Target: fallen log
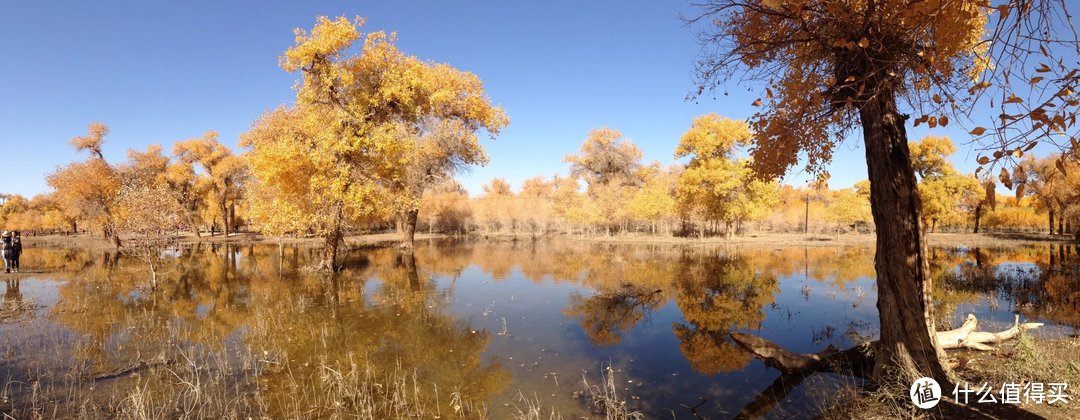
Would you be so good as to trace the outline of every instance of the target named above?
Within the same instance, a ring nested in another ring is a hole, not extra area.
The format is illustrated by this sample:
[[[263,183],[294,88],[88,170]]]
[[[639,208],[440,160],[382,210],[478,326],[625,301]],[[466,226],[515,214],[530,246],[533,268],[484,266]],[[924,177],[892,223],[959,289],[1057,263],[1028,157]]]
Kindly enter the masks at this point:
[[[730,334],[735,343],[761,360],[768,366],[776,369],[787,375],[803,374],[818,371],[828,371],[842,373],[848,373],[858,376],[863,376],[874,363],[870,355],[875,342],[862,346],[856,346],[839,352],[832,346],[820,352],[811,354],[803,354],[791,352],[766,339],[743,333],[734,332]]]
[[[1019,315],[1016,315],[1013,327],[1004,331],[994,333],[977,331],[977,319],[973,314],[969,314],[961,327],[956,329],[937,333],[937,340],[940,346],[944,349],[967,348],[975,350],[990,351],[994,349],[990,344],[999,344],[1017,337],[1023,332],[1043,326],[1043,323],[1019,323]]]

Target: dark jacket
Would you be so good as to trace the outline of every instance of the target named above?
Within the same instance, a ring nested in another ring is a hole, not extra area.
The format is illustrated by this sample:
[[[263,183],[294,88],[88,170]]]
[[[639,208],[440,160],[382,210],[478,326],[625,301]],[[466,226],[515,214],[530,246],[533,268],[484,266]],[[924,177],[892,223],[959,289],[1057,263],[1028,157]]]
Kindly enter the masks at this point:
[[[14,256],[18,257],[21,253],[22,249],[21,237],[13,237],[12,240],[12,249]]]

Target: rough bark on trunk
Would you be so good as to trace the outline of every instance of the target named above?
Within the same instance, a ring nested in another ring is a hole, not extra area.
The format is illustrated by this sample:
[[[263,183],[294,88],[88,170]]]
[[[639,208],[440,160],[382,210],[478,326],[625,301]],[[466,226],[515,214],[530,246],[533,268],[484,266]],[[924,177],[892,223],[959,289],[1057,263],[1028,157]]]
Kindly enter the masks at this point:
[[[911,161],[904,122],[896,107],[895,94],[889,88],[882,88],[860,108],[871,192],[871,203],[873,218],[877,231],[875,269],[877,275],[878,303],[881,331],[872,378],[879,381],[898,376],[903,382],[926,376],[947,384],[949,379],[941,358],[943,352],[936,342],[932,333],[935,329],[932,302],[932,284],[928,272],[925,239],[920,214],[921,203],[917,191],[917,183]]]
[[[230,224],[228,212],[228,208],[223,200],[220,204],[220,210],[222,215],[223,223],[223,233],[226,238],[229,236],[230,228]]]
[[[318,270],[334,272],[338,270],[337,257],[337,251],[343,239],[343,205],[339,202],[332,211],[335,215],[333,224],[324,238],[324,242],[322,254],[322,260],[319,265]]]
[[[975,207],[975,215],[974,228],[973,233],[979,233],[980,223],[982,210],[982,206],[981,204]]]
[[[1048,214],[1049,227],[1049,231],[1050,235],[1053,235],[1055,227],[1055,212],[1052,207],[1049,207]]]
[[[400,211],[398,217],[398,224],[402,237],[401,247],[410,249],[414,246],[416,225],[417,225],[418,210],[416,209]]]

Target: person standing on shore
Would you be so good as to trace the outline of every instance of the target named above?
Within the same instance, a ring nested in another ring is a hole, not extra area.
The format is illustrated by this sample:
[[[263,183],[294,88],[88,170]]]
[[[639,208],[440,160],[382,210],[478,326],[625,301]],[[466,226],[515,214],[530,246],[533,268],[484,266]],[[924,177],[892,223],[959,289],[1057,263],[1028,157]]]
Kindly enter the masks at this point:
[[[12,268],[16,273],[19,272],[20,264],[20,258],[22,250],[21,235],[19,231],[14,231],[12,239]]]
[[[0,256],[3,256],[5,267],[5,273],[11,273],[12,266],[13,242],[11,232],[5,231],[0,236]]]

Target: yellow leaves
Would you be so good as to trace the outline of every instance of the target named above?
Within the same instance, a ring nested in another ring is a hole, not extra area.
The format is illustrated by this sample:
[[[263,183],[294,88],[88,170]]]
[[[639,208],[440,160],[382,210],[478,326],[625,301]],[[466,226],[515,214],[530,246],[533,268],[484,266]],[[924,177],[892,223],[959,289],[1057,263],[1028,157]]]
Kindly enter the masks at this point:
[[[103,139],[109,132],[109,128],[101,122],[92,122],[88,127],[88,136],[78,136],[74,137],[70,140],[69,144],[78,151],[88,151],[94,157],[103,158],[102,149]]]
[[[246,156],[266,205],[257,208],[261,221],[274,229],[297,229],[299,222],[323,235],[342,223],[372,219],[399,208],[415,209],[431,179],[448,177],[460,166],[487,162],[475,133],[482,127],[493,137],[510,122],[502,109],[491,104],[477,75],[442,64],[426,62],[401,52],[394,44],[396,35],[379,32],[360,34],[364,20],[320,17],[311,31],[296,30],[296,44],[283,54],[280,65],[287,71],[302,71],[295,107],[267,112],[240,141],[253,150]],[[355,42],[364,38],[358,55],[347,55]]]
[[[753,100],[752,106],[757,107],[761,106],[762,102],[761,98],[757,98],[754,102]]]
[[[976,127],[973,129],[968,133],[975,136],[979,136],[983,135],[986,131],[987,130],[983,127]]]
[[[979,165],[984,165],[988,164],[990,160],[989,158],[985,156],[980,156],[977,161]]]
[[[1043,80],[1044,80],[1044,77],[1040,76],[1036,76],[1031,79],[1029,83],[1033,85],[1037,84],[1038,83]]]
[[[325,63],[336,57],[360,37],[358,30],[364,23],[364,19],[359,17],[352,22],[343,16],[333,20],[321,15],[310,33],[300,29],[295,30],[295,46],[286,51],[279,61],[282,68],[288,72],[292,72],[317,63]]]
[[[862,37],[858,42],[857,45],[861,48],[867,48],[869,45],[869,41],[866,37]]]
[[[1007,169],[1003,167],[1000,171],[999,176],[999,180],[1003,186],[1010,190],[1013,188],[1013,184],[1012,179],[1009,175],[1009,173]],[[999,153],[998,151],[994,153]]]
[[[987,81],[983,81],[974,85],[970,88],[969,89],[969,94],[973,94],[979,91],[987,88],[993,85],[991,83]]]
[[[1003,104],[1018,104],[1023,102],[1023,100],[1017,96],[1012,94],[1011,93],[1007,99],[1003,101]]]
[[[948,116],[942,115],[942,116],[938,118],[938,123],[943,127],[948,125],[949,121],[949,120]]]
[[[953,175],[956,171],[946,158],[956,152],[955,146],[948,137],[928,135],[923,138],[920,142],[909,142],[909,148],[913,169],[922,177]]]
[[[675,158],[690,156],[694,159],[725,156],[730,157],[736,146],[749,144],[752,134],[748,124],[741,120],[735,120],[712,113],[695,118],[689,130],[680,138],[680,142],[675,151]]]
[[[1041,63],[1039,67],[1034,70],[1039,73],[1044,73],[1051,72],[1052,70],[1049,66],[1044,63]]]
[[[939,94],[938,93],[934,93],[932,97],[932,99],[935,103],[940,104],[942,103],[942,100]]]

